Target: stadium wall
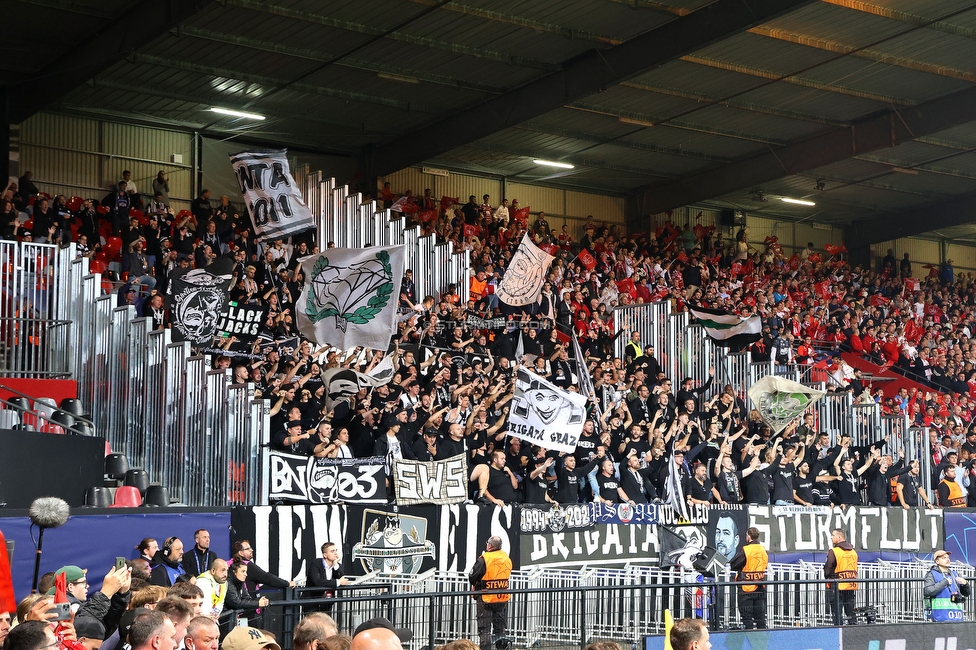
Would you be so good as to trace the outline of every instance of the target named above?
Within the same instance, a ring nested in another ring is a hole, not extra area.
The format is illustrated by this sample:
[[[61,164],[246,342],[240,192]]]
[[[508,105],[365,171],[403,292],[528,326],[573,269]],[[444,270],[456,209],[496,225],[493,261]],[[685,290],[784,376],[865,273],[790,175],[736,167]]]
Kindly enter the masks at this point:
[[[41,112],[24,121],[19,128],[19,172],[33,171],[33,182],[44,192],[101,199],[109,193],[125,169],[129,169],[141,195],[151,195],[153,180],[161,169],[167,171],[172,207],[176,210],[188,208],[192,197],[193,157],[193,137],[191,133],[132,125],[109,121],[45,112]],[[182,155],[182,163],[172,163],[172,154]]]

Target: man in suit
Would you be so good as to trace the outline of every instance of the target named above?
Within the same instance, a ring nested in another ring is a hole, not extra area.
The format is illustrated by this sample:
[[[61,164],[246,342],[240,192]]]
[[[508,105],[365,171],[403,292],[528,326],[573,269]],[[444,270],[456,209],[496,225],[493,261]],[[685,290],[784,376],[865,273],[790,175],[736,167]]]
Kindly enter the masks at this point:
[[[322,559],[310,562],[308,569],[308,586],[322,588],[323,592],[314,596],[330,598],[335,597],[335,590],[340,586],[349,584],[349,580],[344,577],[339,562],[339,554],[337,546],[331,542],[326,542],[321,546]],[[334,603],[325,603],[316,608],[320,611],[330,611]]]

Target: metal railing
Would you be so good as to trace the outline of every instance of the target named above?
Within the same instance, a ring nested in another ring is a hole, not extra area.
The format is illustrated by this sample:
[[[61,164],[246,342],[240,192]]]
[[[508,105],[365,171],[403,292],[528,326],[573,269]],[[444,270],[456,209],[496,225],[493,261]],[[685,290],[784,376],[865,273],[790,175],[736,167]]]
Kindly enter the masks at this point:
[[[427,296],[438,297],[453,284],[462,303],[466,302],[469,296],[470,261],[468,250],[455,250],[452,242],[438,243],[435,235],[422,235],[420,227],[411,225],[400,215],[389,210],[377,211],[375,202],[362,203],[362,195],[350,192],[349,187],[338,184],[334,178],[325,179],[320,172],[305,173],[296,169],[296,180],[303,188],[306,201],[317,220],[317,236],[320,249],[324,250],[331,241],[339,248],[361,248],[371,245],[405,245],[405,267],[413,270],[417,301],[421,301]]]
[[[585,645],[594,640],[613,640],[627,645],[638,643],[643,636],[664,633],[664,610],[670,609],[675,618],[691,616],[708,620],[713,629],[729,630],[742,629],[736,598],[743,583],[736,583],[727,571],[711,579],[697,573],[632,565],[624,569],[539,569],[512,572],[506,637],[517,647]],[[336,598],[306,598],[321,594],[321,589],[299,589],[286,591],[284,600],[273,601],[268,609],[272,614],[261,624],[275,633],[284,650],[291,648],[291,629],[303,613],[327,605],[341,632],[350,633],[362,622],[379,615],[389,618],[395,626],[409,628],[415,636],[405,649],[431,648],[459,638],[478,639],[474,595],[465,574],[432,570],[418,575],[371,575],[357,581],[352,589],[340,589]],[[858,623],[888,623],[921,622],[928,620],[921,588],[930,563],[861,563],[855,602]],[[837,606],[838,590],[826,588],[820,565],[770,564],[766,583],[767,624],[771,628],[834,626],[833,606]],[[967,601],[964,612],[968,621],[976,617],[972,601]],[[953,566],[963,576],[970,578],[974,572],[971,567]]]
[[[21,378],[57,378],[70,376],[71,311],[63,297],[70,295],[69,263],[74,254],[74,246],[63,249],[51,244],[21,243],[0,240],[0,375]]]

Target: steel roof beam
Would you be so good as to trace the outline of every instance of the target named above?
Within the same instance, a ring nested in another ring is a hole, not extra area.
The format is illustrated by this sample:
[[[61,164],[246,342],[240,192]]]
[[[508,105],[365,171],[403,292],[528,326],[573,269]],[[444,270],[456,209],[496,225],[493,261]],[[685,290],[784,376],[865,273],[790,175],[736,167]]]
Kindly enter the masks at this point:
[[[9,119],[11,123],[19,123],[71,91],[76,87],[124,58],[146,43],[156,38],[211,4],[211,0],[142,0],[132,6],[117,18],[107,23],[98,33],[86,35],[77,47],[70,48],[64,55],[32,76],[29,80],[6,89],[10,98]]]
[[[807,122],[832,126],[849,126],[849,121],[830,118],[814,114],[779,108],[733,98],[725,98],[713,97],[700,93],[668,87],[632,81],[619,84],[626,87],[690,100],[709,105],[722,106],[768,115]]]
[[[16,0],[23,4],[35,6],[96,18],[107,20],[115,18],[114,14],[107,10],[92,6],[76,3],[69,0]]]
[[[602,144],[680,157],[689,158],[724,164],[729,164],[733,162],[731,158],[691,150],[673,147],[667,147],[621,138],[609,138],[600,135],[567,130],[527,123],[514,127],[514,129],[573,139],[591,143]]]
[[[832,190],[836,190],[844,187],[857,186],[923,197],[929,199],[939,199],[943,200],[951,198],[958,194],[951,194],[914,190],[887,183],[879,182],[874,179],[890,176],[892,172],[886,172],[861,179],[853,179],[819,173],[815,174],[804,173],[796,175],[813,180],[822,180],[838,184],[829,188],[822,194],[818,192],[806,194],[803,198],[815,198],[826,195]]]
[[[475,16],[487,20],[529,29],[534,31],[559,35],[572,40],[583,40],[606,45],[617,45],[624,41],[605,35],[544,22],[491,10],[466,5],[452,1],[439,6],[441,9],[465,15]],[[413,3],[425,6],[437,6],[436,0],[408,0]]]
[[[691,122],[684,120],[663,118],[635,112],[611,109],[607,107],[580,102],[565,106],[570,109],[612,117],[630,124],[643,124],[648,128],[659,127],[670,127],[723,137],[776,146],[787,146],[787,142],[776,140],[755,134]]]
[[[945,20],[935,20],[907,12],[858,0],[822,0],[826,3],[906,23],[918,27],[924,27],[950,34],[962,36],[969,38],[976,38],[976,30],[949,22]]]
[[[807,77],[801,77],[797,75],[783,75],[777,72],[744,65],[731,63],[697,55],[681,56],[682,61],[693,63],[709,67],[787,83],[800,86],[878,102],[889,105],[909,107],[916,105],[914,101],[897,97],[864,91],[854,88],[827,83]]]
[[[394,135],[393,131],[368,128],[365,123],[338,122],[334,120],[320,118],[315,115],[284,110],[279,107],[266,105],[262,108],[258,103],[258,109],[270,113],[275,118],[280,118],[318,124],[336,129],[334,133],[328,135],[357,135],[367,137],[374,135]],[[95,89],[101,88],[147,95],[164,99],[170,99],[207,107],[219,104],[226,104],[227,98],[220,96],[205,98],[194,95],[169,91],[160,88],[139,86],[125,84],[98,78],[89,81],[88,85]]]
[[[171,59],[162,57],[137,53],[129,57],[133,62],[207,75],[260,84],[273,88],[280,84],[280,80],[269,77]],[[289,90],[341,99],[361,102],[409,111],[431,113],[439,112],[433,107],[416,103],[326,87],[296,82],[289,85]]]
[[[453,88],[495,94],[501,94],[504,90],[488,85],[409,69],[399,68],[347,57],[337,60],[328,54],[275,42],[262,41],[242,36],[188,26],[181,26],[172,32],[179,36],[185,36],[217,42],[319,62],[332,63],[338,66],[378,73],[388,74]]]
[[[567,162],[579,167],[585,167],[626,173],[655,178],[673,179],[675,175],[669,175],[664,172],[642,168],[605,162],[605,161],[550,152],[542,151],[535,149],[526,149],[482,142],[468,143],[466,146],[487,151],[494,151],[511,155],[529,158],[536,157],[545,157],[549,160],[558,160]]]
[[[691,10],[684,7],[679,7],[663,2],[657,2],[653,0],[607,0],[612,3],[624,5],[636,10],[650,10],[670,13],[679,16],[684,16],[690,14]]]
[[[515,55],[510,55],[484,48],[462,45],[415,35],[400,31],[387,32],[386,30],[360,23],[333,18],[326,16],[266,3],[259,0],[220,0],[222,5],[248,9],[255,11],[375,37],[381,37],[396,41],[502,63],[540,70],[549,71],[558,69],[559,65],[549,62],[541,61]]]
[[[861,48],[822,38],[800,34],[791,31],[761,26],[756,26],[748,32],[773,39],[801,45],[824,51],[846,55],[874,62],[878,62],[916,71],[972,82],[976,82],[976,73],[886,53],[880,50],[869,48]]]
[[[616,46],[599,51],[592,50],[564,63],[562,69],[534,80],[501,96],[489,99],[397,140],[364,152],[369,175],[385,175],[536,117],[564,105],[597,93],[613,84],[625,81],[649,69],[663,64],[781,14],[807,4],[811,0],[717,0],[711,4]]]
[[[914,208],[907,211],[891,213],[868,219],[855,221],[845,227],[846,246],[851,249],[881,242],[917,235],[950,226],[971,223],[976,219],[976,196],[970,195],[964,197]]]
[[[841,128],[745,159],[723,168],[687,177],[675,183],[650,188],[646,201],[651,214],[715,197],[787,176],[804,172],[870,152],[884,149],[976,119],[976,86],[920,104],[914,108],[889,110],[860,119],[847,128]]]

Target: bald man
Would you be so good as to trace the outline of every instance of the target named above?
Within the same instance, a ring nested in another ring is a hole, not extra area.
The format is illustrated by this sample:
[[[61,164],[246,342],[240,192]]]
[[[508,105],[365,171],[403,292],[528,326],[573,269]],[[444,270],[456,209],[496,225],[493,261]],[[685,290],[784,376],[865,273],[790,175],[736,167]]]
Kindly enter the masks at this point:
[[[350,650],[402,650],[402,644],[396,633],[390,630],[382,628],[374,628],[357,634],[353,639],[351,643]]]
[[[185,650],[218,650],[219,644],[220,631],[218,625],[210,618],[206,616],[197,616],[191,620],[187,627],[184,643]]]
[[[202,615],[218,620],[224,608],[227,589],[228,565],[225,560],[218,558],[213,561],[209,570],[197,576],[196,585],[203,593]]]
[[[402,643],[410,641],[413,637],[411,630],[395,628],[387,618],[378,617],[364,622],[357,627],[349,650],[402,650]]]

